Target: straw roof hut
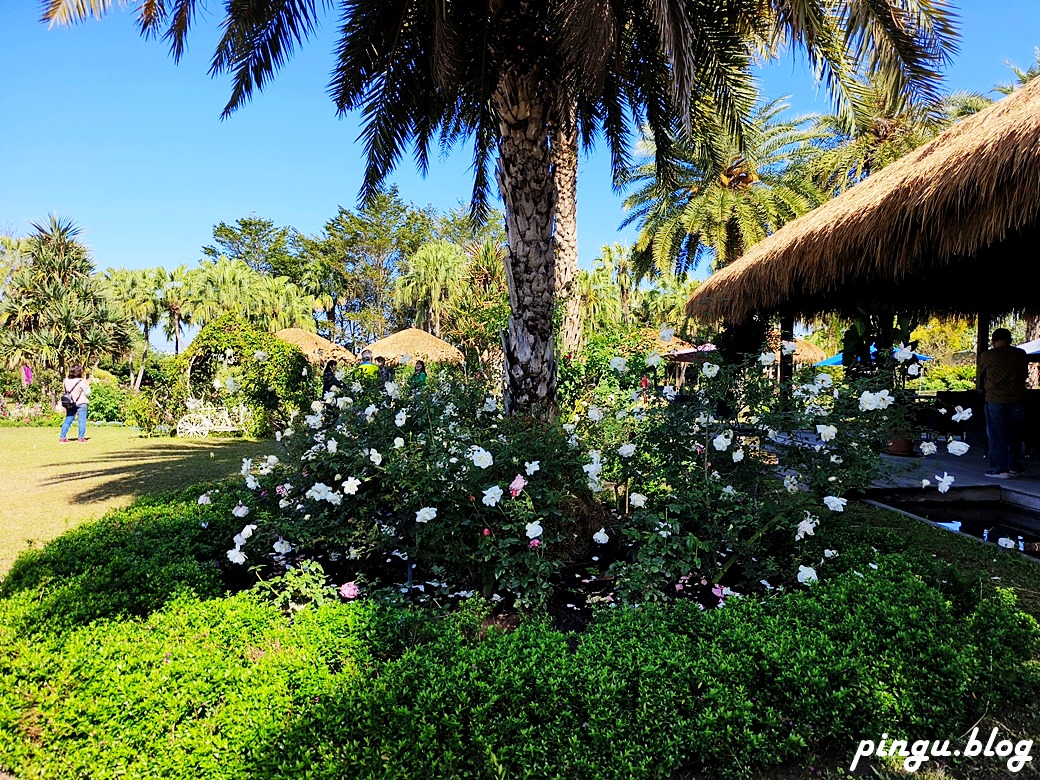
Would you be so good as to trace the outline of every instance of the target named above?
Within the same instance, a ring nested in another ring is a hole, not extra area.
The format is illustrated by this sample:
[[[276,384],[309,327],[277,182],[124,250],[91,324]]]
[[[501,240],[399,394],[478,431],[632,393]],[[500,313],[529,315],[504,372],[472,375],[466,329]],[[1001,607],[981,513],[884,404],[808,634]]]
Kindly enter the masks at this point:
[[[355,356],[347,349],[313,333],[297,328],[287,328],[274,333],[276,337],[299,348],[312,364],[322,365],[332,359],[339,361],[351,362],[355,360]]]
[[[657,351],[660,355],[665,356],[670,353],[682,350],[691,349],[693,345],[673,335],[671,339],[667,342],[662,339],[659,330],[655,328],[645,328],[643,331],[643,338],[647,345],[647,349]]]
[[[826,352],[818,346],[801,338],[797,337],[794,340],[797,346],[793,356],[795,365],[812,365],[826,359],[828,356]]]
[[[831,311],[850,313],[881,300],[901,310],[925,314],[986,313],[991,316],[1037,307],[1035,288],[1028,280],[1040,233],[1040,80],[1035,81],[962,122],[825,204],[783,227],[701,285],[688,300],[687,313],[700,319],[742,321],[757,312],[803,317]]]
[[[406,355],[413,359],[422,359],[429,362],[443,362],[461,364],[465,361],[462,352],[447,342],[424,331],[414,328],[408,328],[369,345],[366,349],[371,350],[374,357],[382,356],[391,364],[399,363],[401,357]]]

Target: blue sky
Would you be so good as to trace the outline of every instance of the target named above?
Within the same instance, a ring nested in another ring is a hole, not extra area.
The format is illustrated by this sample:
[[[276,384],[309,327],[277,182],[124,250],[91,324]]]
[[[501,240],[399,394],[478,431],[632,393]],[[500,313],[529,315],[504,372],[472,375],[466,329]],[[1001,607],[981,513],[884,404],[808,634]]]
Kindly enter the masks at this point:
[[[80,225],[98,268],[195,265],[216,224],[253,213],[313,235],[342,206],[354,208],[363,171],[356,118],[338,118],[325,90],[335,35],[332,16],[320,35],[305,46],[263,93],[225,122],[219,116],[230,90],[228,79],[212,79],[206,74],[218,23],[216,1],[200,16],[186,56],[175,66],[162,42],[141,40],[128,12],[114,12],[102,21],[51,30],[38,22],[39,4],[31,0],[0,0],[0,102],[5,108],[0,134],[3,171],[0,189],[0,232],[23,234],[52,212],[71,217]],[[1040,40],[1040,4],[1035,0],[960,0],[961,51],[947,72],[949,88],[985,91],[1011,76],[1002,59],[1027,67]],[[579,244],[582,266],[589,267],[602,244],[634,239],[634,228],[619,233],[622,197],[612,192],[608,156],[602,146],[582,161],[579,177]],[[406,200],[445,209],[467,200],[471,185],[469,149],[463,148],[433,165],[427,179],[420,178],[410,157],[404,159],[392,178]],[[790,93],[797,112],[822,111],[829,106],[800,66],[790,61],[771,66],[762,75],[762,94],[772,97]]]

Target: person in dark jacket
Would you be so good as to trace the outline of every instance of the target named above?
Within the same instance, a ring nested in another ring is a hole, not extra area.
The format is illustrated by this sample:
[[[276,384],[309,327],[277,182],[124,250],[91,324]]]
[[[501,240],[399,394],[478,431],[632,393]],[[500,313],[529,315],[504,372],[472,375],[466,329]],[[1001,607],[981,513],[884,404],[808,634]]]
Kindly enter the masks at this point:
[[[977,387],[984,395],[986,425],[991,469],[985,473],[987,477],[1002,479],[1018,476],[1022,473],[1022,430],[1025,413],[1026,383],[1028,372],[1028,359],[1025,351],[1011,345],[1011,332],[1004,328],[997,328],[992,335],[992,348],[980,355],[976,381]]]

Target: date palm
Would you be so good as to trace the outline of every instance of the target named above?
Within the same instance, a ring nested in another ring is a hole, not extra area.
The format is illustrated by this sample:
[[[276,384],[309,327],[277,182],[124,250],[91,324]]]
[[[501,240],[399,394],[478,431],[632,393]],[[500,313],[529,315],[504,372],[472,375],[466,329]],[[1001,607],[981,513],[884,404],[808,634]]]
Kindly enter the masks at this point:
[[[821,189],[829,193],[838,194],[938,135],[949,123],[951,115],[971,110],[972,102],[968,97],[947,96],[938,100],[917,101],[904,94],[895,98],[885,94],[877,84],[865,84],[862,88],[861,108],[850,125],[837,115],[818,118],[817,129],[832,139],[813,161],[814,175]]]
[[[634,261],[637,278],[670,271],[683,275],[708,254],[715,269],[723,266],[787,222],[810,210],[825,199],[813,183],[805,161],[814,144],[827,136],[812,127],[810,116],[786,120],[780,116],[788,107],[781,99],[762,104],[744,130],[744,148],[734,139],[727,147],[719,143],[719,134],[684,135],[675,142],[680,161],[675,179],[660,179],[652,162],[639,167],[631,180],[638,188],[624,201],[631,214],[623,224],[639,223]],[[646,142],[652,150],[653,139]]]
[[[493,168],[505,208],[509,250],[507,274],[511,312],[506,343],[506,407],[545,417],[554,414],[556,385],[553,322],[555,279],[553,237],[556,196],[550,138],[554,128],[567,128],[571,111],[580,137],[587,142],[602,130],[619,172],[627,162],[626,143],[634,116],[646,121],[658,139],[657,160],[665,170],[672,151],[666,139],[677,118],[692,127],[700,105],[710,105],[736,133],[746,110],[750,43],[789,41],[805,48],[821,76],[836,85],[847,84],[857,62],[882,72],[894,94],[906,87],[927,92],[934,88],[951,33],[945,0],[889,0],[867,4],[854,0],[676,0],[487,0],[483,2],[396,0],[225,0],[222,33],[211,63],[212,74],[232,73],[233,86],[225,114],[245,104],[316,30],[326,11],[336,8],[342,23],[329,91],[340,112],[361,109],[368,167],[361,194],[371,198],[411,144],[420,169],[426,172],[431,145],[446,146],[465,139],[474,142],[474,210],[484,213]],[[176,59],[184,52],[198,0],[138,1],[138,21],[143,35],[164,35]],[[66,23],[109,12],[117,0],[43,0],[45,20]],[[694,90],[710,99],[693,101]]]

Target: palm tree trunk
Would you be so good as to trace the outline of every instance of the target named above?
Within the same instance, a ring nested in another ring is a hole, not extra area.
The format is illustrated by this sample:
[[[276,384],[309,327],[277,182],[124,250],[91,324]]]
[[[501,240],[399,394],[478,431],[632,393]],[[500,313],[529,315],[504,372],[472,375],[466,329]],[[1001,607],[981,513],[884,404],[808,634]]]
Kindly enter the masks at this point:
[[[548,139],[547,109],[534,74],[516,69],[505,69],[493,97],[500,119],[498,179],[505,208],[509,255],[505,268],[510,306],[508,337],[505,341],[505,406],[507,413],[527,413],[543,419],[553,418],[556,410],[556,361],[554,353],[553,312],[555,274],[552,235],[555,193]]]
[[[557,193],[554,228],[555,294],[557,300],[562,302],[561,347],[564,354],[575,354],[581,347],[583,338],[580,300],[574,289],[574,281],[577,275],[578,260],[576,205],[577,194],[578,136],[572,110],[569,127],[556,128],[553,134],[552,156],[554,176]]]
[[[137,376],[132,389],[136,392],[140,391],[143,380],[145,369],[147,355],[149,351],[150,344],[146,340],[146,344],[142,354],[141,362]]]

